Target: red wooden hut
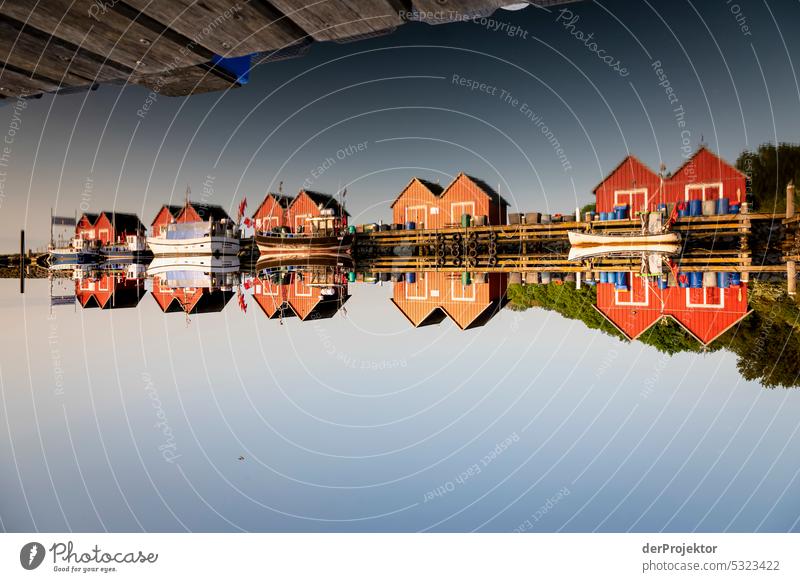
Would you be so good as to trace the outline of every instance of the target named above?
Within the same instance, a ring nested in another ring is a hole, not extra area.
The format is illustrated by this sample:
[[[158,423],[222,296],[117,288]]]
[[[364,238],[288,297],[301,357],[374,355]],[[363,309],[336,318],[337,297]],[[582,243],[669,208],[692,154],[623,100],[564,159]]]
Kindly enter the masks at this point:
[[[662,181],[658,174],[652,170],[633,155],[628,155],[594,190],[596,198],[596,212],[608,212],[613,211],[615,206],[628,205],[632,212],[657,207],[663,192]]]
[[[203,202],[186,202],[183,206],[169,205],[163,205],[158,212],[151,224],[151,231],[153,236],[158,236],[171,223],[176,222],[181,223],[213,220],[230,219],[229,215],[221,206],[208,204]]]
[[[254,226],[256,231],[267,231],[276,228],[287,226],[287,221],[286,212],[292,201],[291,197],[280,194],[272,193],[268,193],[252,215]]]
[[[253,298],[268,318],[273,319],[281,317],[290,317],[295,315],[288,303],[288,293],[285,285],[281,285],[272,281],[267,277],[256,277],[253,282]]]
[[[331,210],[335,216],[341,216],[344,211],[340,204],[333,196],[318,192],[302,189],[298,194],[290,203],[286,212],[286,225],[294,232],[298,232],[306,228],[308,219],[321,216],[323,210]],[[345,216],[350,216],[345,212]]]
[[[705,146],[701,146],[675,173],[662,178],[634,156],[629,155],[594,189],[597,212],[612,212],[615,206],[628,205],[632,213],[641,210],[655,210],[660,203],[677,203],[693,199],[704,200],[726,198],[733,204],[745,201],[746,190],[746,176],[712,152]]]
[[[223,309],[233,295],[233,291],[226,291],[204,287],[170,287],[161,277],[155,276],[153,280],[151,294],[164,313],[183,312],[189,314],[219,312]]]
[[[670,316],[703,345],[708,345],[748,315],[746,284],[722,288],[716,287],[692,288],[672,287],[662,290],[653,282],[629,272],[627,290],[616,289],[614,283],[598,283],[596,309],[630,340],[636,339],[662,318]]]
[[[414,177],[401,192],[391,205],[393,213],[393,223],[398,224],[415,223],[417,228],[439,228],[443,227],[440,195],[444,189],[438,184]]]
[[[475,328],[486,324],[504,305],[507,279],[506,274],[494,273],[485,276],[485,281],[473,281],[467,285],[463,285],[460,277],[447,273],[431,271],[416,273],[414,282],[399,282],[394,285],[392,301],[415,328],[438,324],[448,317],[462,330]]]
[[[451,183],[440,196],[444,215],[441,219],[447,224],[459,224],[462,214],[468,214],[473,217],[484,216],[487,225],[506,225],[506,212],[508,204],[493,188],[483,181],[461,172]]]
[[[723,160],[703,145],[667,180],[667,196],[670,202],[727,198],[732,204],[744,202],[746,193],[746,176],[734,167]]]
[[[137,215],[128,213],[108,212],[104,211],[99,214],[84,213],[77,222],[75,233],[76,237],[86,240],[97,241],[101,244],[111,244],[119,242],[126,242],[128,236],[144,235],[145,228],[139,219]]]
[[[83,278],[75,282],[76,288],[75,294],[82,308],[118,309],[136,307],[145,293],[145,289],[143,283],[134,279],[127,279],[123,274],[104,274],[96,278]]]
[[[506,221],[507,202],[484,181],[461,172],[444,190],[439,185],[415,177],[401,192],[392,204],[394,223],[414,222],[418,228],[436,229],[460,223],[462,214],[485,217],[487,225],[504,225]]]

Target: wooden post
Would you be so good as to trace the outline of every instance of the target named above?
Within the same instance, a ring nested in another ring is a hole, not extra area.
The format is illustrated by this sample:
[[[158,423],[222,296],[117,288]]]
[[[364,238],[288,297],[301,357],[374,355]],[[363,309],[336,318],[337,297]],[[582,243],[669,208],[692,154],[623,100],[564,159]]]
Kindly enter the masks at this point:
[[[787,291],[789,296],[796,296],[796,286],[797,280],[796,265],[795,261],[787,261],[786,267],[787,275]],[[793,181],[790,180],[786,189],[786,218],[789,219],[794,217],[795,211],[795,187]]]
[[[19,265],[20,287],[20,293],[24,293],[25,289],[25,269],[26,265],[25,254],[25,233],[24,229],[20,231],[20,252]]]

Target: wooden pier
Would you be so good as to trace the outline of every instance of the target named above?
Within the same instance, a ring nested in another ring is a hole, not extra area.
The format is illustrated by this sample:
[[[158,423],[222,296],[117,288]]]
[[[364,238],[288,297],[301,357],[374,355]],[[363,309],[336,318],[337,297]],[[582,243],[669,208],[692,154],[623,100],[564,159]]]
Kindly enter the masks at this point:
[[[355,249],[359,268],[376,272],[437,270],[451,272],[478,271],[487,273],[528,271],[537,272],[588,273],[596,271],[638,270],[641,266],[641,259],[604,257],[581,261],[568,261],[568,232],[578,230],[617,234],[641,232],[641,222],[638,218],[606,221],[566,221],[546,224],[458,227],[440,229],[371,231],[357,234]],[[782,221],[783,214],[750,213],[677,218],[672,228],[693,242],[731,238],[739,243],[738,249],[712,250],[693,248],[684,252],[679,259],[681,271],[739,272],[756,273],[779,272],[786,270],[784,265],[758,265],[753,263],[747,240],[754,223],[761,222],[773,223]]]

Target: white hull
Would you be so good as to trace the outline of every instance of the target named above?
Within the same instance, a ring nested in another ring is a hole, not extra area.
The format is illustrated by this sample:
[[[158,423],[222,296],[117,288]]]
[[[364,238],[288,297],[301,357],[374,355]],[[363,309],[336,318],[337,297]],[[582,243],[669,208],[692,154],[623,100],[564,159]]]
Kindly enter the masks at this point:
[[[214,254],[229,255],[237,255],[240,248],[240,239],[223,236],[207,236],[198,238],[182,239],[169,239],[158,237],[147,237],[147,243],[154,256],[175,255],[210,255]]]
[[[569,231],[568,233],[570,244],[574,246],[587,246],[596,245],[617,246],[622,245],[626,246],[633,245],[664,244],[675,244],[679,243],[681,239],[679,233],[672,232],[660,234],[632,235],[592,234],[574,231]]]
[[[169,272],[175,271],[218,272],[223,273],[238,272],[240,265],[238,257],[216,257],[210,256],[179,256],[171,257],[161,256],[153,259],[147,269],[147,275],[152,276],[164,275]]]
[[[679,253],[681,248],[678,244],[634,244],[622,245],[616,244],[614,245],[572,246],[569,252],[568,260],[573,261],[594,257],[603,256],[625,256],[627,257],[640,255],[643,253],[655,253],[669,255],[675,255]]]

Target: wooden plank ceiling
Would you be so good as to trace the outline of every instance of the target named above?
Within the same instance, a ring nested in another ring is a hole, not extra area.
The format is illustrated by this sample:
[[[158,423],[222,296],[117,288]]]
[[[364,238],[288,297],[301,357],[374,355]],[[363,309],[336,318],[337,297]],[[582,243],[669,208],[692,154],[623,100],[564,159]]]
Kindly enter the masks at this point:
[[[489,14],[500,5],[513,0],[299,0],[30,0],[5,0],[0,5],[0,97],[34,96],[49,92],[90,88],[104,82],[129,82],[145,85],[166,95],[180,95],[221,90],[238,86],[236,76],[209,64],[216,55],[231,57],[258,54],[254,63],[302,55],[311,41],[350,41],[390,31],[404,23],[410,10],[425,11],[456,10],[473,14]]]

